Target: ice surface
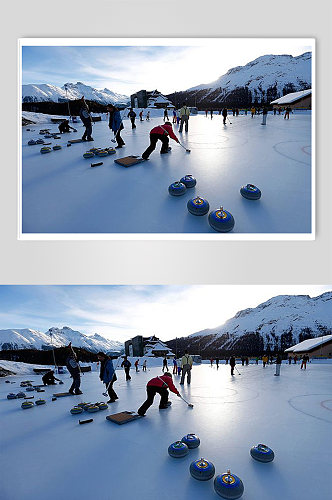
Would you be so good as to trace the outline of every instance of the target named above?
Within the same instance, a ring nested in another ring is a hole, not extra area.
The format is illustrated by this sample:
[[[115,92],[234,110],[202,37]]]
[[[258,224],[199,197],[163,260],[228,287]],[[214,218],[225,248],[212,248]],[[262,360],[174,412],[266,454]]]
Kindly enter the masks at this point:
[[[145,388],[147,380],[161,373],[161,367],[149,368],[147,372],[131,372],[132,380],[126,384],[122,370],[117,370],[118,379],[114,386],[119,398],[109,409],[95,414],[72,415],[68,412],[75,403],[103,401],[104,386],[100,383],[97,372],[86,373],[82,378],[83,395],[50,400],[53,392],[58,392],[59,387],[47,387],[45,393],[35,394],[35,399],[40,396],[47,399],[47,405],[23,411],[20,407],[22,400],[6,400],[6,393],[20,391],[19,382],[27,377],[7,377],[18,382],[14,385],[0,381],[0,415],[1,421],[0,446],[0,490],[2,500],[19,500],[26,498],[54,500],[96,498],[103,500],[125,498],[143,500],[167,500],[171,497],[195,500],[219,498],[213,490],[213,481],[199,482],[189,475],[189,466],[192,460],[203,457],[213,462],[217,473],[225,472],[228,467],[243,480],[245,490],[243,500],[268,500],[292,499],[311,500],[329,498],[332,486],[331,470],[332,450],[331,427],[332,421],[331,364],[308,363],[306,372],[298,365],[282,364],[280,377],[274,377],[275,365],[270,365],[263,369],[261,365],[237,366],[241,374],[230,377],[230,366],[222,364],[218,371],[207,364],[193,366],[191,386],[179,386],[179,378],[175,375],[175,384],[185,399],[194,404],[193,410],[173,394],[171,409],[158,411],[159,395],[145,418],[120,427],[105,420],[106,415],[125,410],[136,410],[145,398]],[[168,445],[193,431],[201,438],[200,447],[192,451],[183,459],[173,459],[167,455]],[[248,453],[252,445],[265,443],[275,451],[275,458],[272,463],[264,464],[254,461]],[[71,382],[67,375],[63,375],[64,384],[60,390],[66,390]],[[92,417],[93,423],[80,426],[78,420]],[[40,383],[41,377],[29,376],[35,382]]]
[[[67,139],[81,138],[83,127],[77,123],[78,132],[64,135],[58,140],[46,140],[55,144],[61,144],[63,148],[45,155],[40,155],[40,146],[27,146],[28,139],[41,137],[37,131],[44,126],[35,125],[23,128],[22,204],[24,233],[209,233],[217,238],[218,234],[208,224],[207,216],[197,217],[188,213],[186,205],[188,200],[199,195],[209,200],[211,211],[222,206],[233,214],[235,221],[234,233],[307,233],[311,231],[311,113],[300,112],[285,121],[282,115],[268,115],[267,126],[261,126],[261,116],[229,116],[231,123],[223,126],[221,116],[206,117],[201,114],[190,117],[189,132],[178,134],[178,126],[173,127],[187,149],[192,149],[190,154],[171,140],[172,151],[166,155],[159,155],[159,145],[148,161],[129,168],[122,167],[114,163],[114,158],[131,155],[141,155],[149,143],[149,132],[155,125],[163,123],[162,118],[154,117],[149,121],[137,122],[137,127],[133,132],[126,118],[123,134],[126,146],[113,155],[95,160],[104,162],[101,167],[90,168],[92,160],[83,159],[82,154],[90,148],[115,146],[110,141],[112,137],[106,119],[96,123],[93,128],[94,142],[78,143],[66,148]],[[176,197],[168,195],[168,185],[191,173],[197,180],[197,186],[188,190],[184,196]],[[255,184],[262,190],[262,198],[258,201],[250,201],[239,195],[241,186],[248,183]],[[57,125],[49,125],[52,132],[57,130]],[[27,132],[25,128],[34,128],[36,132]]]

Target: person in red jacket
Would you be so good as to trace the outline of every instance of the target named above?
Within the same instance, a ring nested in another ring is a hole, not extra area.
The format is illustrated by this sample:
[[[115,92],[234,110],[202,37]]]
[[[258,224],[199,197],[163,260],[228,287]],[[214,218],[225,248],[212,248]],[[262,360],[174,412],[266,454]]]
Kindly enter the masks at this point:
[[[160,394],[161,398],[160,397],[159,409],[166,409],[172,404],[168,400],[168,389],[175,394],[180,397],[180,393],[173,384],[172,377],[171,373],[167,372],[161,376],[158,376],[150,380],[147,384],[147,399],[138,410],[138,415],[144,416],[147,410],[153,403],[156,393]]]
[[[158,140],[162,141],[162,146],[160,152],[161,154],[165,154],[169,152],[169,137],[178,142],[179,142],[178,138],[175,135],[172,128],[172,125],[168,120],[165,124],[154,127],[150,132],[150,145],[142,155],[143,160],[147,160],[151,153],[155,150]]]

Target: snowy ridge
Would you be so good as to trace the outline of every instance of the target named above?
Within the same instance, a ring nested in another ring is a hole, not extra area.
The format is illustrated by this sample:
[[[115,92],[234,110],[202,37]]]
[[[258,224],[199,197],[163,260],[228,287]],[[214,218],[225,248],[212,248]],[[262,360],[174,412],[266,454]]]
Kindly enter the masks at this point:
[[[278,93],[282,95],[282,91],[285,86],[291,83],[295,86],[295,90],[301,90],[306,86],[311,86],[311,52],[307,52],[299,56],[295,57],[288,55],[268,55],[262,56],[250,62],[244,66],[240,66],[232,68],[225,74],[212,83],[199,85],[188,89],[188,91],[208,89],[211,92],[219,88],[225,94],[239,87],[246,87],[253,92],[258,89],[266,90],[270,87],[276,87]]]
[[[88,336],[78,331],[73,330],[65,326],[61,329],[53,327],[49,329],[46,333],[30,329],[14,329],[0,330],[0,350],[13,349],[46,349],[52,346],[57,347],[62,347],[72,342],[73,347],[80,347],[92,351],[110,351],[114,350],[119,351],[123,351],[123,343],[118,341],[108,340],[96,333],[92,336]]]
[[[34,102],[47,101],[58,102],[59,98],[73,100],[79,99],[83,96],[88,100],[96,101],[103,104],[116,103],[129,103],[129,98],[128,96],[116,93],[106,88],[102,90],[96,89],[81,82],[75,83],[67,83],[60,87],[49,84],[36,84],[22,85],[22,98],[23,102]]]
[[[254,308],[250,308],[240,311],[222,325],[216,328],[203,330],[190,335],[185,339],[190,344],[200,342],[202,348],[231,349],[249,342],[253,348],[265,348],[269,345],[275,347],[287,348],[308,338],[316,337],[332,333],[332,292],[327,292],[312,298],[307,295],[283,295],[272,298]]]

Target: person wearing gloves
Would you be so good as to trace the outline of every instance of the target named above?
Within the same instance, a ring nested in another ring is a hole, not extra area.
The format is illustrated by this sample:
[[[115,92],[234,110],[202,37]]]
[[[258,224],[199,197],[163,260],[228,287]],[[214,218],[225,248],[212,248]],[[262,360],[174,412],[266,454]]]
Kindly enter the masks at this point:
[[[66,366],[73,379],[72,385],[71,386],[68,392],[73,395],[78,395],[82,394],[80,387],[81,380],[80,375],[80,368],[77,359],[77,357],[73,350],[70,342],[68,346],[68,355],[66,361]]]
[[[97,355],[100,362],[100,380],[106,385],[106,389],[109,395],[110,400],[106,403],[112,403],[116,401],[118,397],[113,388],[113,384],[117,379],[114,367],[113,368],[113,363],[111,358],[102,352],[99,352]]]
[[[82,141],[92,141],[94,140],[91,135],[92,133],[92,118],[89,112],[89,109],[87,104],[83,96],[80,100],[81,108],[79,114],[85,128],[85,131],[82,137]]]
[[[169,137],[179,143],[178,139],[175,135],[173,131],[172,125],[168,120],[165,124],[154,127],[150,132],[150,145],[142,155],[143,160],[147,160],[152,152],[155,150],[158,140],[160,140],[162,144],[161,151],[160,149],[160,154],[164,154],[168,153],[170,149],[169,146]]]
[[[168,389],[179,397],[180,397],[180,393],[173,384],[172,377],[171,373],[167,372],[161,376],[158,376],[150,380],[147,384],[146,391],[147,389],[147,399],[138,410],[137,412],[140,416],[144,416],[149,407],[153,404],[154,398],[157,393],[161,396],[159,405],[159,409],[167,409],[172,403],[167,399],[169,394]]]
[[[187,350],[186,350],[184,355],[181,360],[182,375],[181,378],[180,385],[184,384],[185,375],[187,374],[187,383],[190,384],[191,380],[191,371],[193,363],[193,358],[189,355]]]
[[[116,149],[118,148],[122,148],[125,144],[125,143],[120,134],[121,132],[124,128],[120,113],[120,111],[116,107],[111,104],[107,105],[107,109],[109,113],[109,127],[114,133],[114,137],[117,143]]]

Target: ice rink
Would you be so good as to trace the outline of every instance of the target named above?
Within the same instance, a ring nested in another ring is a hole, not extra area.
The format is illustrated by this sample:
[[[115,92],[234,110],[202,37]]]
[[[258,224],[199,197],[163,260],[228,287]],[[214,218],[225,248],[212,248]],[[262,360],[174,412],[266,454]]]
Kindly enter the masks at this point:
[[[70,383],[68,375],[63,375],[64,385],[46,388],[46,393],[26,393],[47,399],[46,405],[23,411],[20,407],[22,400],[6,400],[7,392],[19,392],[19,382],[29,379],[41,384],[41,376],[25,375],[9,377],[16,384],[7,384],[3,378],[0,382],[1,456],[0,492],[2,500],[19,500],[26,498],[56,500],[62,498],[74,500],[96,498],[102,500],[121,499],[168,500],[173,497],[194,500],[221,498],[214,491],[213,480],[202,482],[193,479],[188,472],[191,461],[202,457],[214,463],[217,475],[229,469],[243,480],[245,490],[242,499],[247,500],[297,500],[328,499],[332,488],[331,468],[332,458],[332,397],[331,386],[332,364],[319,362],[308,364],[306,371],[300,369],[300,364],[282,364],[280,377],[275,377],[275,364],[264,368],[260,365],[237,366],[240,373],[231,378],[229,365],[221,364],[218,371],[207,364],[195,365],[192,371],[192,385],[179,386],[179,377],[174,376],[174,381],[184,398],[195,406],[191,410],[177,395],[171,394],[172,407],[162,411],[158,409],[159,395],[147,413],[145,418],[120,426],[105,420],[105,415],[125,410],[137,410],[145,398],[145,388],[147,380],[162,373],[160,367],[152,367],[145,373],[131,371],[132,381],[125,382],[123,370],[117,370],[118,381],[113,385],[120,399],[103,412],[73,416],[69,412],[70,408],[79,402],[106,401],[96,370],[83,375],[81,387],[84,394],[51,400],[52,393],[67,390]],[[188,433],[196,433],[201,441],[200,446],[181,459],[171,458],[167,452],[168,446]],[[250,447],[262,442],[272,448],[275,454],[275,461],[265,464],[253,460],[250,455]],[[93,424],[78,425],[79,418],[94,418]]]
[[[137,128],[132,131],[128,118],[124,120],[125,129],[122,133],[126,146],[106,158],[84,159],[82,154],[92,147],[106,147],[115,146],[109,141],[112,137],[106,120],[94,124],[93,131],[94,142],[78,143],[66,148],[67,140],[81,137],[83,130],[82,123],[75,125],[79,132],[61,135],[61,140],[44,141],[62,145],[62,149],[44,155],[40,154],[40,145],[28,146],[28,140],[42,138],[38,130],[49,127],[55,133],[58,125],[41,124],[23,127],[22,140],[22,233],[136,233],[140,234],[173,233],[210,234],[211,238],[227,238],[227,234],[218,233],[209,226],[207,216],[197,217],[188,213],[186,203],[198,195],[208,200],[212,211],[222,206],[234,216],[235,224],[232,233],[255,233],[302,234],[311,232],[311,112],[298,112],[291,114],[289,120],[284,120],[283,115],[268,114],[266,127],[261,125],[262,116],[241,115],[237,117],[230,115],[225,127],[221,116],[214,114],[213,119],[202,114],[190,117],[188,133],[178,134],[178,124],[173,128],[191,154],[171,140],[172,151],[166,155],[159,155],[160,142],[148,161],[129,168],[122,167],[114,163],[114,158],[132,155],[141,155],[149,143],[149,132],[155,126],[163,123],[162,117],[152,117],[150,121],[136,122]],[[176,197],[168,195],[168,185],[191,173],[197,180],[197,187],[189,189],[183,196]],[[260,200],[251,202],[240,195],[240,187],[248,183],[256,185],[263,192]],[[95,161],[104,161],[102,166],[91,168],[90,164]]]

